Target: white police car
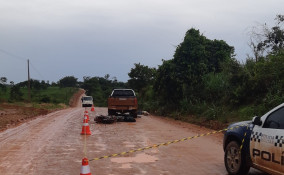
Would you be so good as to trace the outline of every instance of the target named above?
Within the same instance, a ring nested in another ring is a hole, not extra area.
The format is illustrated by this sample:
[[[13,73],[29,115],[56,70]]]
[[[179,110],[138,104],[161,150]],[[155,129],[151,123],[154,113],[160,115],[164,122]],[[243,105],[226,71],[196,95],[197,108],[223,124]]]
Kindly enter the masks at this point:
[[[236,123],[229,126],[229,128],[235,128],[233,129],[228,129],[224,135],[223,147],[225,152],[224,159],[225,166],[227,170],[230,175],[243,175],[247,173],[251,167],[264,171],[270,174],[284,174],[284,102],[282,104],[276,107],[261,117],[254,117],[252,121],[248,121]],[[243,145],[242,142],[243,138],[244,140]],[[242,148],[240,148],[242,144]]]

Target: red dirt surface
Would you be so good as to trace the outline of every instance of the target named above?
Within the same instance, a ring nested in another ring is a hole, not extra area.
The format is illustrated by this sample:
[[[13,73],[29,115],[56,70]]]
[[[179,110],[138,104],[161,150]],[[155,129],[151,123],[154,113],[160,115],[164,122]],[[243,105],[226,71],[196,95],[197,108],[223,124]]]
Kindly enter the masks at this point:
[[[78,175],[80,172],[81,162],[84,157],[90,159],[154,145],[212,131],[212,130],[191,124],[155,116],[143,116],[134,123],[128,123],[124,122],[107,125],[94,123],[94,119],[95,115],[107,115],[107,108],[95,108],[95,113],[90,111],[90,108],[84,108],[78,107],[76,108],[69,108],[38,117],[17,127],[12,128],[0,133],[0,166],[1,174],[9,175],[22,174],[36,175],[59,174]],[[135,174],[140,175],[155,174],[172,175],[170,174],[219,175],[226,175],[223,159],[224,153],[222,147],[222,134],[217,134],[211,136],[203,137],[143,151],[133,153],[122,156],[93,161],[89,161],[90,168],[92,174],[101,175],[109,174],[114,175],[126,174],[129,175]],[[89,126],[92,133],[90,136],[80,135],[82,128],[83,116],[85,109],[89,110],[90,118]],[[264,174],[251,169],[250,175],[256,175]]]
[[[75,93],[72,97],[69,102],[69,106],[72,107],[80,107],[81,105],[80,100],[82,96],[85,92],[85,90],[83,89],[79,89],[78,92]]]
[[[5,103],[1,103],[0,106],[0,131],[2,131],[8,128],[14,127],[37,117],[37,116],[46,115],[50,113],[55,111],[59,109],[46,109],[45,104],[41,104],[40,108],[37,108],[29,106],[27,106],[32,104],[26,104],[18,105]],[[79,89],[79,91],[74,94],[69,103],[70,107],[77,107],[79,103],[79,100],[81,97],[85,92],[83,89]],[[65,104],[60,105],[64,108],[66,108]]]
[[[25,122],[40,115],[45,115],[49,113],[50,112],[46,109],[42,109],[31,107],[22,106],[18,106],[10,104],[0,104],[0,131],[17,125],[21,123]]]
[[[94,115],[107,115],[107,108],[95,108],[95,112],[91,112],[89,108],[80,108],[81,104],[80,99],[85,91],[79,91],[70,103],[73,108],[65,109],[36,117],[32,120],[28,120],[19,126],[10,128],[0,133],[0,174],[11,175],[34,175],[61,174],[78,175],[80,171],[82,158],[86,157],[90,159],[154,145],[212,131],[212,130],[195,125],[161,117],[151,116],[144,116],[137,118],[137,122],[133,123],[116,123],[108,125],[94,123]],[[224,153],[222,147],[222,142],[223,134],[218,134],[194,139],[169,145],[129,154],[122,156],[93,161],[88,161],[92,174],[101,175],[109,174],[114,175],[126,174],[129,175],[135,174],[140,175],[155,174],[172,175],[170,174],[219,175],[227,175],[224,165],[223,159]],[[82,127],[83,117],[85,109],[89,111],[90,119],[89,123],[92,134],[89,136],[80,135]],[[262,173],[252,169],[249,174],[254,175],[264,175]],[[11,114],[17,110],[9,109]]]

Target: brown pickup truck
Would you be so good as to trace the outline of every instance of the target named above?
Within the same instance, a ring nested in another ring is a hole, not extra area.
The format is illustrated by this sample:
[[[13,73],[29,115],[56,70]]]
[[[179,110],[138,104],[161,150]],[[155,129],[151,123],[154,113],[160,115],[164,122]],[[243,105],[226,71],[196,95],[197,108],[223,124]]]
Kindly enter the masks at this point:
[[[138,103],[137,100],[135,93],[132,89],[114,89],[108,99],[108,115],[116,115],[119,113],[123,114],[129,112],[130,115],[136,118],[137,116]]]

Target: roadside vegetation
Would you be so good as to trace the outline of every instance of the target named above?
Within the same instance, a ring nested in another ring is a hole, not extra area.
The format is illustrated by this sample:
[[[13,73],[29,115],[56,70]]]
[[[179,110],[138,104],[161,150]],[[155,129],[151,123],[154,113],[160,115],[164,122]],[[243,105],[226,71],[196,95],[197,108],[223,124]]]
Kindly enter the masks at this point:
[[[230,46],[223,40],[211,40],[207,38],[196,29],[193,28],[187,31],[183,42],[178,45],[172,59],[164,61],[157,69],[146,66],[139,63],[134,65],[129,74],[129,85],[138,92],[140,108],[165,116],[169,116],[181,120],[200,123],[208,123],[208,121],[220,121],[225,123],[242,120],[249,120],[256,115],[262,115],[269,110],[278,105],[284,102],[284,28],[283,30],[284,19],[284,15],[277,15],[275,19],[276,25],[270,29],[266,24],[261,26],[259,32],[252,31],[249,45],[251,46],[254,56],[247,56],[245,63],[241,63],[235,59],[234,51],[234,47]]]

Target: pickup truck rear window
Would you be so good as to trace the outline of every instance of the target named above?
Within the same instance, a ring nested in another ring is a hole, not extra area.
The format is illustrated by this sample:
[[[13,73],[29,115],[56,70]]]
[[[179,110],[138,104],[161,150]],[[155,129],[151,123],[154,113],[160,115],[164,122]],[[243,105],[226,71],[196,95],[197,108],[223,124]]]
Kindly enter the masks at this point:
[[[92,100],[92,97],[83,97],[83,100]]]
[[[112,94],[112,97],[123,97],[127,96],[127,97],[131,96],[135,96],[133,91],[131,90],[114,90]]]

